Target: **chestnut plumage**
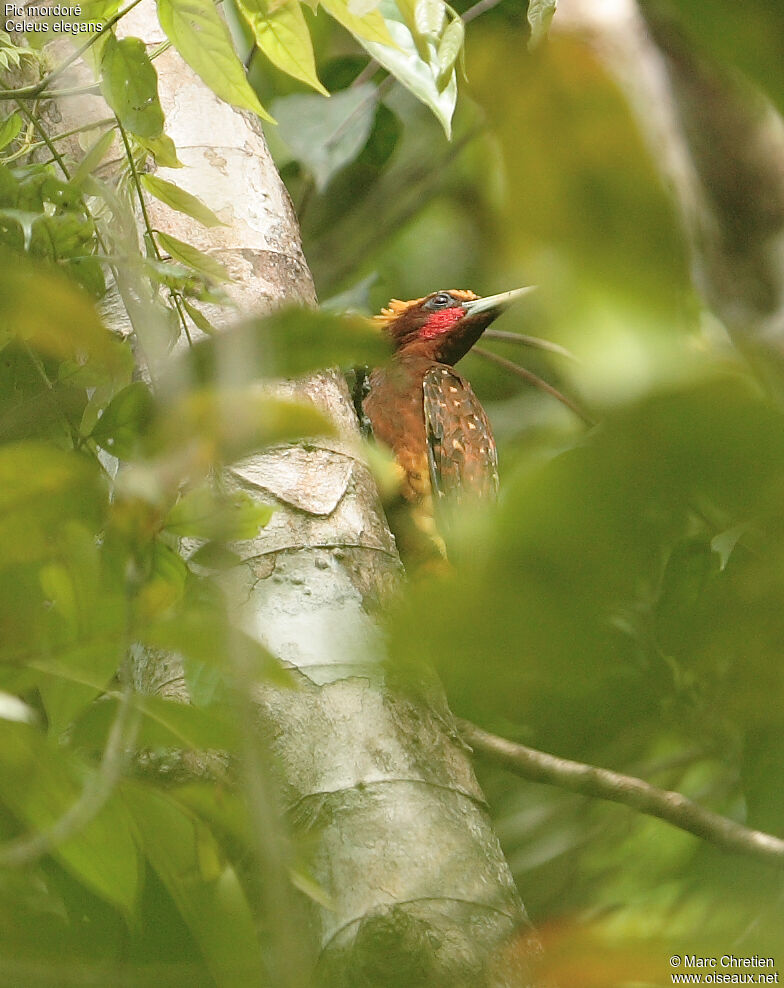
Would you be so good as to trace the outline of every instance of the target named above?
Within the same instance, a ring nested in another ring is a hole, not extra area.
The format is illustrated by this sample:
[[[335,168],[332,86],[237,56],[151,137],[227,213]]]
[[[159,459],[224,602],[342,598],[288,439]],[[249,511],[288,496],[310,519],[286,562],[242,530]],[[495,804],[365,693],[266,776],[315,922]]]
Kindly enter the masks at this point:
[[[395,354],[389,367],[374,370],[370,377],[370,390],[362,405],[377,439],[390,447],[401,470],[401,496],[414,507],[413,518],[416,527],[437,540],[433,502],[447,497],[454,503],[495,498],[498,488],[497,452],[490,423],[470,384],[453,367],[476,343],[484,331],[506,307],[529,289],[518,290],[484,298],[464,290],[442,290],[412,301],[392,300],[373,321],[392,339]]]

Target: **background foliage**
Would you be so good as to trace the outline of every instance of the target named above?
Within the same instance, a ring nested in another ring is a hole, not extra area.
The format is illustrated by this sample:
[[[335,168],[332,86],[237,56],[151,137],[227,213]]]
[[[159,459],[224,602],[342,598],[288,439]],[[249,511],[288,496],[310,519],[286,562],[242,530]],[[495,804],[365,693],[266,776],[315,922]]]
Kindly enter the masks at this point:
[[[540,290],[501,326],[563,343],[578,360],[531,351],[527,365],[582,401],[599,424],[587,430],[568,410],[471,355],[462,367],[487,407],[499,440],[503,494],[498,511],[465,521],[456,572],[445,580],[414,583],[388,622],[392,660],[436,663],[455,711],[499,733],[557,754],[633,773],[755,827],[784,834],[782,711],[784,415],[695,290],[677,210],[619,88],[583,36],[561,30],[537,46],[552,11],[547,4],[393,4],[236,2],[227,19],[244,57],[254,43],[249,85],[213,5],[160,0],[160,19],[171,42],[221,97],[270,117],[267,135],[300,216],[307,258],[328,308],[374,311],[392,295],[405,299],[450,286],[488,293],[535,282]],[[140,42],[105,33],[92,51],[112,118],[84,135],[83,164],[63,162],[32,101],[6,102],[0,129],[0,535],[0,734],[0,906],[5,943],[0,975],[8,984],[93,984],[100,975],[132,984],[256,984],[260,978],[259,931],[247,811],[238,797],[209,781],[164,787],[123,755],[135,745],[177,777],[174,749],[236,749],[244,726],[235,715],[236,669],[214,665],[218,642],[235,641],[259,676],[285,676],[272,658],[232,631],[210,576],[233,563],[230,541],[252,537],[269,515],[221,489],[210,468],[251,450],[324,427],[307,409],[265,403],[215,376],[214,340],[195,346],[162,388],[135,380],[130,342],[106,331],[93,308],[114,271],[128,287],[132,320],[144,348],[165,354],[189,317],[210,332],[199,303],[219,299],[224,272],[195,248],[149,228],[140,254],[126,200],[140,188],[208,225],[218,221],[206,204],[143,170],[148,153],[164,166],[178,163],[157,99],[154,63]],[[571,987],[670,983],[665,960],[673,953],[783,956],[780,872],[731,856],[656,820],[522,781],[480,763],[483,785],[523,898],[545,938],[550,971]],[[742,71],[782,108],[781,15],[771,6],[681,1],[670,8],[692,48],[726,72]],[[355,323],[285,315],[238,329],[219,344],[265,354],[253,377],[380,360],[379,342]],[[184,653],[195,706],[133,696],[126,656],[134,642]],[[130,159],[119,195],[102,180],[111,139],[119,130]],[[0,63],[13,70],[39,56],[0,36]],[[289,878],[314,896],[303,848],[289,861]],[[96,0],[87,16],[111,18],[119,4]],[[183,535],[202,540],[189,560],[176,550]],[[495,342],[496,351],[519,360],[520,349]],[[117,477],[108,453],[124,462]]]

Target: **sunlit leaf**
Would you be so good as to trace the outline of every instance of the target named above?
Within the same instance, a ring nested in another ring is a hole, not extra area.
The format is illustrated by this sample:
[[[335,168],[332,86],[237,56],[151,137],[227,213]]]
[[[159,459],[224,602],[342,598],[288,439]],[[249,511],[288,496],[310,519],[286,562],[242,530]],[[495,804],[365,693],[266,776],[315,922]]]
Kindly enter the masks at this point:
[[[382,0],[379,9],[383,14],[390,34],[397,48],[360,38],[360,42],[373,57],[432,111],[441,124],[447,136],[451,136],[451,122],[457,100],[457,84],[454,72],[439,89],[440,72],[436,45],[428,40],[428,59],[422,57],[415,39],[398,10],[390,0]]]
[[[258,48],[281,70],[311,86],[326,96],[328,92],[318,79],[310,33],[298,0],[288,0],[272,9],[266,0],[239,0],[239,6],[251,27]]]
[[[320,6],[359,40],[375,42],[382,45],[395,46],[395,41],[384,18],[377,8],[360,17],[353,13],[350,8],[349,0],[322,0]]]
[[[271,105],[278,124],[278,135],[287,145],[295,159],[299,160],[312,175],[319,190],[323,190],[336,172],[355,159],[366,143],[372,127],[376,106],[376,89],[371,83],[347,88],[328,99],[304,94],[294,94],[280,98]]]
[[[529,45],[530,50],[535,49],[547,36],[551,22],[556,10],[557,0],[529,0],[528,6],[527,17],[531,30]]]
[[[101,59],[101,90],[107,102],[127,130],[144,138],[157,138],[163,133],[164,115],[158,98],[157,73],[148,56],[143,42],[139,38],[127,37],[118,40],[111,32],[106,38]]]
[[[210,0],[158,0],[158,14],[161,25],[167,36],[186,62],[211,90],[227,102],[238,107],[252,110],[264,119],[271,120],[248,83],[244,69],[234,49],[227,27]]]
[[[416,28],[420,35],[437,37],[441,34],[445,17],[445,3],[441,0],[417,0],[414,11]]]
[[[448,25],[438,45],[437,53],[440,70],[439,79],[445,79],[455,66],[463,47],[465,36],[465,29],[461,18],[456,18]]]

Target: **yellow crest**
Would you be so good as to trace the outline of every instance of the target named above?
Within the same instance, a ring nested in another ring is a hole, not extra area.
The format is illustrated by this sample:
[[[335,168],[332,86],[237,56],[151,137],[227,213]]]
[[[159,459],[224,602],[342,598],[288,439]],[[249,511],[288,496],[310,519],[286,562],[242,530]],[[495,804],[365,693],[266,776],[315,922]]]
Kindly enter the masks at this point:
[[[404,301],[397,299],[391,299],[387,306],[383,308],[380,313],[372,317],[372,322],[380,328],[384,328],[394,321],[410,308],[422,303],[428,297],[427,295],[420,298]],[[462,301],[477,299],[479,296],[469,290],[454,290],[448,290],[449,294]]]

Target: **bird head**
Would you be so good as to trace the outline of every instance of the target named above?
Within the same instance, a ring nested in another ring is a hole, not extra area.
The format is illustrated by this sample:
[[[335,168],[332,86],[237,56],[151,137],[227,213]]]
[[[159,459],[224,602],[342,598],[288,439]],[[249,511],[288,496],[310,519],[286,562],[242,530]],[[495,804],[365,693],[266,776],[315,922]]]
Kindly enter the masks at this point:
[[[373,321],[391,337],[396,352],[401,355],[421,356],[451,365],[460,360],[473,346],[487,327],[514,301],[532,289],[527,287],[483,298],[468,290],[441,290],[421,298],[409,301],[392,300]]]

